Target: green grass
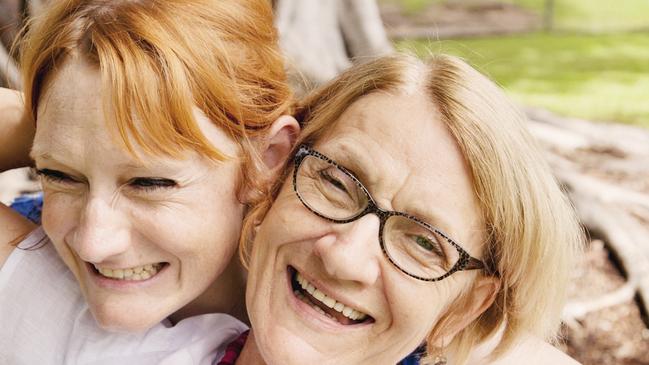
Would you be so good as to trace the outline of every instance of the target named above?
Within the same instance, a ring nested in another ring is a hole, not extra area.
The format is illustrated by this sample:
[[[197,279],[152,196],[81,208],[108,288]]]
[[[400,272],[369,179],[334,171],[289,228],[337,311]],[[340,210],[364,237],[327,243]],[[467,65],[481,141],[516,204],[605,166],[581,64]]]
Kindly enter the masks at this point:
[[[514,99],[523,104],[544,107],[564,115],[597,120],[621,122],[649,127],[649,32],[590,36],[580,35],[558,35],[536,34],[506,37],[444,41],[417,41],[411,40],[399,42],[397,48],[411,50],[423,57],[431,52],[440,52],[458,55],[489,76],[506,89]]]
[[[554,16],[555,29],[602,32],[607,31],[617,31],[642,28],[649,29],[649,0],[554,0],[555,5]],[[502,1],[516,4],[542,14],[545,2],[544,0],[500,0]]]

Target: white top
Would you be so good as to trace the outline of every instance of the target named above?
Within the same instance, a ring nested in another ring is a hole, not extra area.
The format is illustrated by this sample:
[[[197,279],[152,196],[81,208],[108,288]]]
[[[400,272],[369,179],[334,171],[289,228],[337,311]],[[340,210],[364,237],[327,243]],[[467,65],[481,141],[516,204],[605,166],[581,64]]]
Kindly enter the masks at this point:
[[[78,365],[139,364],[192,364],[211,365],[223,356],[226,346],[248,327],[230,315],[214,313],[187,318],[172,326],[166,321],[157,325],[145,332],[136,334],[114,333],[103,330],[96,324],[80,291],[74,276],[60,259],[41,227],[29,235],[11,254],[0,270],[0,364],[22,365],[71,364]],[[44,245],[34,250],[25,250],[40,243]]]

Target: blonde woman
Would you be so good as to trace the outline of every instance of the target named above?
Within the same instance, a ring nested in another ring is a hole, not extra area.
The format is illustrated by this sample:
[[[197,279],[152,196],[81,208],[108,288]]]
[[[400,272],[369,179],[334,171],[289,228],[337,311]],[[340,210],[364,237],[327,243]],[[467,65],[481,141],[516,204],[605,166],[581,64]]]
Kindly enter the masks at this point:
[[[244,226],[243,254],[249,265],[247,304],[253,330],[235,364],[395,364],[423,343],[425,351],[421,364],[575,364],[573,360],[538,339],[555,340],[570,270],[583,239],[570,203],[561,191],[537,147],[525,128],[524,119],[495,85],[459,59],[447,56],[435,56],[425,63],[409,56],[395,55],[357,66],[311,95],[302,104],[297,116],[304,128],[290,162],[268,196],[256,202]]]
[[[247,199],[253,198],[287,154],[299,127],[294,119],[286,115],[292,102],[277,44],[270,4],[264,0],[117,1],[97,0],[52,1],[42,17],[33,21],[21,45],[20,61],[24,77],[24,119],[7,126],[0,162],[3,169],[31,164],[27,155],[33,138],[31,155],[45,191],[41,227],[37,227],[0,204],[0,319],[0,364],[150,364],[209,363],[223,354],[223,345],[245,329],[244,275],[235,254]],[[8,121],[22,108],[15,94],[4,92]]]

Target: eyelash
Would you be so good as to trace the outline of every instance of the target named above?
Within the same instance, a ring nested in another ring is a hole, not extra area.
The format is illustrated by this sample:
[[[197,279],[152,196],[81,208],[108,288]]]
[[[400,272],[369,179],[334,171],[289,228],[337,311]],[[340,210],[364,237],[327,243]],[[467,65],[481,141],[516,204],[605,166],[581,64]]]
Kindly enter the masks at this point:
[[[173,180],[162,178],[135,178],[129,181],[129,185],[138,187],[136,188],[143,191],[154,191],[159,189],[172,188],[177,187],[177,183]]]
[[[64,173],[58,171],[46,169],[37,169],[36,174],[51,182],[58,183],[72,183],[77,181],[72,179]]]
[[[159,178],[134,178],[127,183],[129,185],[139,190],[147,192],[154,191],[160,189],[177,187],[177,183],[171,179]],[[37,169],[36,171],[37,175],[41,176],[52,183],[68,184],[80,182],[59,171],[46,169]]]

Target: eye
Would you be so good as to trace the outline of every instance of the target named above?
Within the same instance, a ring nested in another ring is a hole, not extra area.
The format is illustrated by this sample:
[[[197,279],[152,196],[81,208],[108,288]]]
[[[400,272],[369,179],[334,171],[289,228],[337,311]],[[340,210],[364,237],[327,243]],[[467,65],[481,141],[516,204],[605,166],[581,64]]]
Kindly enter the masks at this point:
[[[349,196],[349,192],[343,181],[334,175],[331,170],[333,168],[328,168],[328,169],[320,171],[320,174],[323,179],[332,185],[336,188],[348,194]]]
[[[46,182],[60,184],[69,184],[78,183],[79,181],[60,171],[48,169],[36,169],[36,173],[46,181]]]
[[[135,178],[129,181],[128,185],[139,190],[146,191],[151,191],[168,188],[173,188],[178,186],[177,182],[173,180],[164,178],[160,178],[138,177],[140,178]]]
[[[434,247],[430,241],[426,238],[421,236],[417,236],[416,238],[415,236],[415,242],[421,247],[425,249],[430,251],[434,249]]]
[[[417,245],[422,249],[434,254],[441,258],[445,258],[444,252],[437,240],[432,240],[427,237],[419,235],[412,236],[412,238]]]

